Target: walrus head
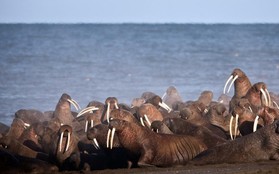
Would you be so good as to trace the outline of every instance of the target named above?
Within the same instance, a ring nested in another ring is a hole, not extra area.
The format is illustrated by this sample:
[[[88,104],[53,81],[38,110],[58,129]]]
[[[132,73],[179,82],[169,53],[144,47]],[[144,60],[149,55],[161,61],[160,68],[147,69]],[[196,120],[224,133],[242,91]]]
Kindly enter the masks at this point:
[[[237,68],[235,69],[234,69],[230,76],[227,80],[224,87],[223,93],[226,94],[226,88],[229,82],[231,81],[231,82],[227,91],[228,94],[230,90],[230,89],[233,83],[234,84],[235,90],[235,91],[234,95],[239,98],[245,96],[247,92],[251,87],[252,86],[250,81],[249,79],[243,71]]]

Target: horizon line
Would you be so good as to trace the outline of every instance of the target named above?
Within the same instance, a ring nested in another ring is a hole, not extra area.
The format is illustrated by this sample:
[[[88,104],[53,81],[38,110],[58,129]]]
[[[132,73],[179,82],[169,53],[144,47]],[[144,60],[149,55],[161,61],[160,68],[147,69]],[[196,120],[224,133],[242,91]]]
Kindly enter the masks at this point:
[[[0,24],[63,24],[67,25],[78,24],[96,24],[111,25],[113,24],[120,25],[118,24],[122,25],[139,24],[139,25],[143,24],[158,25],[173,25],[178,24],[178,25],[182,24],[186,24],[205,25],[239,25],[244,24],[242,25],[265,24],[279,24],[279,22],[237,22],[239,23],[235,22],[0,22]]]

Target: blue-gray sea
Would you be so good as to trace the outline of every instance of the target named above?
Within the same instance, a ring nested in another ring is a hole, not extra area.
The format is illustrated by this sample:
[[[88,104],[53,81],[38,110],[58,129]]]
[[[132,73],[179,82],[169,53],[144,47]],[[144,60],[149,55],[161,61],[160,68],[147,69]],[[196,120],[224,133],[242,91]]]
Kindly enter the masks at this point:
[[[243,70],[253,83],[261,81],[266,83],[269,91],[279,94],[279,24],[0,24],[0,122],[10,125],[16,111],[20,109],[35,109],[43,111],[54,110],[61,95],[66,92],[84,108],[90,101],[95,100],[104,102],[106,98],[112,96],[117,97],[120,103],[130,104],[133,98],[140,97],[143,92],[150,91],[162,96],[169,86],[175,86],[185,101],[197,99],[203,90],[212,90],[215,100],[221,95],[225,82],[235,67]],[[228,94],[233,96],[233,90]]]

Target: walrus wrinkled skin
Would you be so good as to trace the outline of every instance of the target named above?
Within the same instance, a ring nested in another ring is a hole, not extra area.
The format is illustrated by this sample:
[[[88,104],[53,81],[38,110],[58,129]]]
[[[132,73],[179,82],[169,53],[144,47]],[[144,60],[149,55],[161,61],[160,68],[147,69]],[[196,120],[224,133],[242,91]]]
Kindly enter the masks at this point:
[[[109,128],[115,128],[120,144],[130,152],[140,156],[138,163],[139,166],[148,166],[152,165],[164,167],[178,165],[184,165],[190,160],[198,154],[206,149],[206,147],[199,139],[190,136],[178,135],[158,134],[152,131],[148,128],[141,126],[141,125],[129,122],[122,120],[114,119],[109,122]]]
[[[234,163],[253,162],[261,160],[279,160],[278,147],[279,149],[279,121],[277,120],[272,124],[264,127],[251,134],[244,136],[233,141],[229,141],[223,144],[206,150],[195,157],[190,163],[199,165],[204,164],[230,163]]]

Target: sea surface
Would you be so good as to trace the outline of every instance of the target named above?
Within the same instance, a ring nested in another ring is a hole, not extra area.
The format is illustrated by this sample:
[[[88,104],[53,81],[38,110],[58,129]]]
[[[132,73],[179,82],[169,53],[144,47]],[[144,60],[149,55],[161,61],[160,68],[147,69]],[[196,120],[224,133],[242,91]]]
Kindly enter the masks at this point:
[[[222,93],[225,82],[234,68],[240,68],[246,73],[252,83],[263,81],[267,84],[268,90],[278,94],[279,90],[279,24],[136,24],[0,24],[0,122],[10,125],[17,110],[22,109],[36,109],[42,111],[54,110],[61,95],[66,92],[84,108],[92,100],[104,102],[106,98],[112,96],[117,97],[119,102],[130,105],[133,98],[140,97],[143,92],[150,91],[162,96],[169,86],[174,86],[185,101],[197,99],[202,91],[211,90],[214,94],[215,101]],[[233,88],[228,95],[233,96]]]

